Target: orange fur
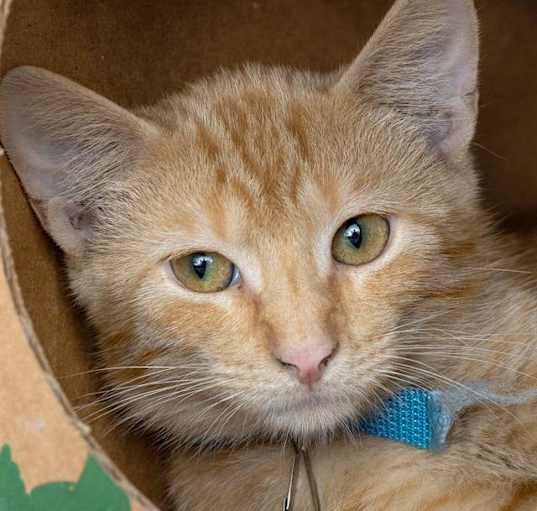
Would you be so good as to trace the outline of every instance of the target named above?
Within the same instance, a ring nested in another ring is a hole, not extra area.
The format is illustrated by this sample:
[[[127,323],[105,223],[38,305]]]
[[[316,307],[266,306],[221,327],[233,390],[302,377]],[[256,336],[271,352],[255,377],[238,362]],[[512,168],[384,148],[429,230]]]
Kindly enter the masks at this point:
[[[489,213],[481,206],[477,179],[468,150],[475,125],[477,50],[475,14],[470,0],[400,0],[351,68],[327,76],[250,65],[236,72],[222,72],[133,115],[116,110],[106,119],[104,105],[89,92],[37,69],[16,70],[3,82],[2,100],[7,113],[0,125],[7,149],[46,228],[66,252],[72,289],[99,333],[102,360],[108,374],[113,409],[120,405],[127,418],[158,430],[178,449],[172,456],[171,489],[178,510],[272,510],[279,507],[286,488],[291,452],[278,444],[291,437],[310,443],[324,511],[471,511],[521,511],[537,504],[537,426],[532,403],[504,408],[484,403],[466,410],[456,423],[447,450],[434,454],[370,438],[349,440],[343,433],[346,420],[369,411],[379,399],[405,385],[452,386],[482,380],[520,390],[536,386],[537,299],[532,271],[517,239],[495,233]],[[363,267],[343,266],[330,256],[333,234],[348,219],[367,212],[389,216],[392,236],[382,256]],[[196,294],[180,286],[166,268],[169,257],[202,250],[220,252],[241,269],[241,283],[218,294]],[[300,384],[275,358],[274,351],[322,337],[338,349],[313,389]],[[50,167],[50,154],[29,157],[22,148],[37,140],[55,155],[55,141],[78,129],[77,154],[58,164],[73,173],[55,183],[40,182],[33,167]],[[102,119],[77,110],[73,118],[58,116],[61,104],[49,88],[96,103]],[[305,479],[299,481],[297,511],[310,509]],[[198,443],[223,447],[195,455],[187,449]],[[23,123],[28,116],[27,132],[11,130],[4,119]],[[97,174],[84,189],[85,168]]]

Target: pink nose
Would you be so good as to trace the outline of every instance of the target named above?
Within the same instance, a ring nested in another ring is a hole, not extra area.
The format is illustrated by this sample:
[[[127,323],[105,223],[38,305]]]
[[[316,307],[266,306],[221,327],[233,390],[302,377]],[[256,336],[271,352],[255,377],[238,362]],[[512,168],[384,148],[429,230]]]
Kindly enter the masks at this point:
[[[310,386],[321,379],[322,374],[328,363],[333,357],[335,353],[335,348],[333,344],[327,342],[322,343],[307,345],[299,347],[293,346],[279,351],[276,355],[277,360],[284,366],[290,369],[301,383]]]

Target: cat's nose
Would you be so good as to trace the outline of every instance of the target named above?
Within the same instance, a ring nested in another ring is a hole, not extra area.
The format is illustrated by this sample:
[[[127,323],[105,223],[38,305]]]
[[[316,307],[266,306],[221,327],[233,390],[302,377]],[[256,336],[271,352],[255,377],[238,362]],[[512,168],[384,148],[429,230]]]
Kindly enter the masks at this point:
[[[297,378],[301,383],[310,386],[320,380],[326,367],[335,354],[336,348],[333,343],[327,342],[310,343],[301,347],[291,346],[279,351],[275,355],[280,364],[289,369]]]

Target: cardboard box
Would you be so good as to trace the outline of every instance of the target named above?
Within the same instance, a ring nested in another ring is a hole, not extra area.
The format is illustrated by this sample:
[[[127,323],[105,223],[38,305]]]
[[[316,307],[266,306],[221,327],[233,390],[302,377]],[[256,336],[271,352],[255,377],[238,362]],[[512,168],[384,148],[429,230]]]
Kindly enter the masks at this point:
[[[98,510],[117,511],[155,509],[150,499],[164,509],[164,465],[148,440],[113,428],[113,417],[83,422],[74,409],[99,388],[92,357],[92,336],[67,296],[60,255],[40,228],[26,202],[12,169],[3,154],[0,158],[0,358],[0,510],[24,511],[29,498],[57,503],[42,510]],[[0,31],[4,39],[0,66],[2,74],[16,65],[29,64],[44,67],[73,79],[125,106],[150,102],[217,68],[251,60],[325,71],[350,60],[391,4],[391,0],[247,0],[178,1],[107,0],[92,3],[85,0],[0,0]],[[533,170],[537,149],[533,138],[537,132],[537,37],[534,32],[537,8],[533,0],[479,0],[483,39],[482,106],[476,152],[487,190],[487,201],[510,219],[511,226],[530,225],[537,210],[537,173]],[[6,501],[5,486],[18,493],[15,501]],[[44,484],[31,498],[24,492]],[[57,481],[72,481],[71,485],[51,485]],[[16,465],[26,486],[21,485]]]

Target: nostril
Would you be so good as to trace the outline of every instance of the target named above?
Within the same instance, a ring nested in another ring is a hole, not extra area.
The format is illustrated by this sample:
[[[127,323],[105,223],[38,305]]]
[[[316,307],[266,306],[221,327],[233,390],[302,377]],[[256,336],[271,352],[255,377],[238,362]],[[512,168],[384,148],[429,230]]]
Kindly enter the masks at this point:
[[[334,348],[331,353],[321,360],[321,361],[319,365],[321,368],[325,368],[335,355],[336,349]]]
[[[301,371],[300,369],[297,365],[290,363],[284,361],[279,358],[276,358],[276,359],[284,369],[288,371],[288,372],[296,377],[300,380]]]
[[[286,362],[281,359],[276,357],[276,359],[283,367],[288,368],[298,369],[299,368],[295,365],[291,363]]]

